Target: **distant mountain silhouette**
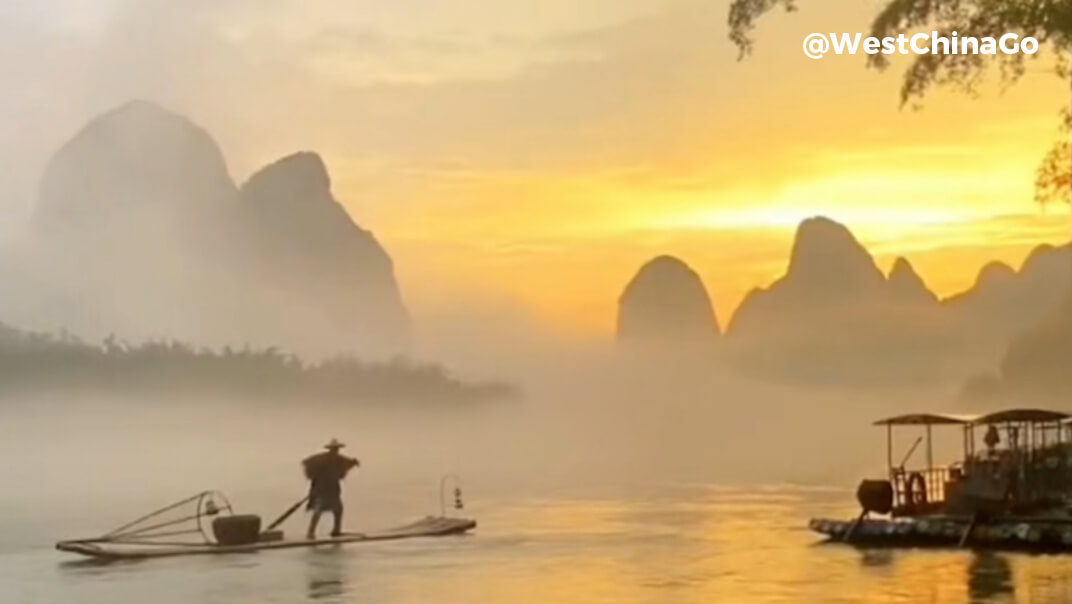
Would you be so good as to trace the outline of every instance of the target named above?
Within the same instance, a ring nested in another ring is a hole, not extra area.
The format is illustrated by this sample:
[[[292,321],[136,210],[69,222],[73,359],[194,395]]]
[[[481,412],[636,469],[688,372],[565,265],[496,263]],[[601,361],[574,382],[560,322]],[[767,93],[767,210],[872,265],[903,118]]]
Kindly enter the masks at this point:
[[[307,354],[365,353],[386,356],[407,351],[410,324],[395,282],[391,260],[369,232],[359,228],[332,195],[327,171],[318,155],[307,153],[292,155],[255,174],[240,191],[229,176],[223,155],[209,134],[189,120],[152,103],[137,100],[94,119],[58,151],[45,172],[32,222],[34,257],[40,265],[40,307],[29,313],[37,326],[66,327],[93,339],[114,332],[133,339],[172,338],[219,346],[230,344],[278,345]]]
[[[227,209],[238,195],[218,146],[205,131],[186,119],[151,103],[137,100],[95,118],[58,150],[45,169],[31,222],[32,252],[19,260],[30,264],[24,277],[38,298],[26,313],[30,323],[53,329],[68,328],[96,339],[114,331],[136,338],[173,337],[215,331],[221,322],[222,306],[237,295],[225,288],[238,268],[228,266],[230,256],[219,249],[227,235]]]
[[[730,336],[749,337],[796,330],[802,315],[823,314],[842,303],[877,299],[881,296],[885,283],[885,278],[868,252],[843,225],[822,217],[806,219],[797,229],[786,274],[767,288],[757,288],[748,293],[735,313],[727,331]]]
[[[932,292],[907,259],[898,256],[887,278],[889,292],[892,298],[907,304],[936,305],[939,301],[937,296]]]
[[[1072,304],[1065,304],[1059,311],[1051,313],[1013,340],[1002,361],[1000,369],[1003,386],[1013,398],[1040,398],[1059,401],[1066,406],[1072,389],[1072,372],[1069,367],[1072,356]]]
[[[121,241],[141,229],[154,228],[174,231],[176,227],[196,229],[234,197],[235,189],[220,149],[208,133],[187,119],[148,102],[134,101],[94,119],[61,148],[50,161],[42,178],[33,223],[39,232],[69,234],[76,231],[81,238],[94,233],[102,240],[115,239]]]
[[[698,274],[680,260],[670,256],[660,256],[646,263],[626,286],[618,301],[617,336],[619,343],[635,345],[711,345],[720,334],[720,328],[708,293]]]
[[[774,295],[793,295],[800,301],[812,301],[821,303],[850,296],[879,296],[886,280],[868,252],[844,225],[823,217],[816,217],[805,220],[799,225],[790,256],[788,269],[784,279],[770,288]]]
[[[1019,272],[999,262],[984,266],[974,287],[940,302],[906,259],[897,258],[888,276],[883,276],[869,253],[844,226],[825,218],[811,218],[798,227],[786,275],[766,288],[757,288],[746,296],[727,329],[729,349],[745,369],[769,376],[797,381],[843,382],[872,381],[914,382],[923,379],[950,379],[995,364],[1010,340],[1059,306],[1066,292],[1055,284],[1072,283],[1072,256],[1067,247],[1041,246],[1030,255]]]
[[[1003,263],[993,262],[983,267],[973,287],[962,293],[942,301],[967,328],[973,330],[982,337],[999,341],[1003,344],[1032,327],[1060,306],[1068,294],[1067,284],[1072,283],[1072,249],[1067,245],[1058,248],[1048,245],[1042,245],[1033,250],[1018,271]]]
[[[1038,405],[1052,404],[1066,405],[1072,389],[1072,374],[1069,370],[1069,361],[1072,357],[1072,306],[1066,305],[1060,310],[1050,314],[1038,322],[1011,342],[996,369],[975,375],[964,382],[961,393],[962,402],[966,407],[977,408],[983,406],[1004,407],[1029,401]]]
[[[796,234],[786,275],[766,288],[757,288],[747,295],[730,323],[728,334],[734,357],[746,370],[770,377],[809,382],[858,382],[914,380],[938,370],[927,353],[933,342],[946,336],[940,328],[937,301],[907,261],[898,259],[888,279],[876,265],[873,258],[846,227],[822,216],[802,221]]]
[[[993,268],[987,280],[990,284],[977,299],[960,300],[970,311],[994,323],[1001,334],[1014,334],[995,370],[973,377],[965,383],[962,396],[966,404],[991,403],[995,405],[1007,405],[1012,401],[1032,400],[1065,404],[1072,389],[1072,373],[1069,369],[1069,361],[1072,357],[1072,246],[1053,247],[1046,245],[1035,249],[1012,279],[1005,270]]]
[[[239,222],[247,231],[252,253],[250,260],[265,283],[285,299],[300,298],[301,306],[283,306],[281,315],[295,309],[302,313],[300,320],[291,322],[295,328],[292,338],[301,338],[316,324],[326,331],[339,330],[351,335],[355,341],[387,342],[400,351],[408,347],[409,321],[395,279],[392,261],[371,233],[357,226],[332,194],[329,174],[321,158],[316,153],[302,152],[284,158],[255,173],[241,189]],[[326,334],[313,334],[314,338],[323,338]]]

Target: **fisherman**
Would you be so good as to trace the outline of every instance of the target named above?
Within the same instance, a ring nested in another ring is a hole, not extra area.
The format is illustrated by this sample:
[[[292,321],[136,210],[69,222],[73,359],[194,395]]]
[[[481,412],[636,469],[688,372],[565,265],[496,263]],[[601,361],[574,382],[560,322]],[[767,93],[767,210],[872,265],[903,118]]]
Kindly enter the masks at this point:
[[[331,536],[336,537],[341,535],[343,508],[341,496],[341,481],[352,468],[360,465],[359,460],[342,456],[339,451],[346,445],[333,438],[325,447],[326,451],[309,457],[302,461],[306,477],[310,480],[310,488],[307,509],[313,511],[307,534],[308,539],[313,540],[320,517],[324,511],[331,511],[334,521]]]

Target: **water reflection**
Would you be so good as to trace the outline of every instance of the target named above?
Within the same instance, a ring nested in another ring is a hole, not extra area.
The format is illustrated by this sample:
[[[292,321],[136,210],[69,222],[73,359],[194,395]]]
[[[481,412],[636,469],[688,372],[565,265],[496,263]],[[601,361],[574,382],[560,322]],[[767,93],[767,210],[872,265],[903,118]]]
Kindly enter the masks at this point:
[[[347,592],[346,570],[348,565],[345,553],[341,547],[334,547],[329,549],[315,549],[310,551],[308,556],[306,590],[307,599],[311,601],[322,601],[335,602],[342,601]]]
[[[869,568],[887,568],[893,565],[893,551],[889,549],[866,549],[860,551],[860,562],[862,567]]]
[[[846,516],[853,512],[835,508],[840,499],[790,487],[775,490],[667,487],[657,495],[577,499],[493,501],[476,512],[482,526],[471,538],[434,540],[267,552],[243,557],[213,556],[102,566],[89,563],[63,563],[58,573],[43,573],[58,560],[51,550],[28,551],[0,557],[0,584],[6,589],[0,601],[33,604],[113,604],[117,601],[151,601],[155,604],[294,604],[299,602],[343,604],[428,604],[431,600],[472,604],[584,604],[595,602],[618,604],[790,604],[820,602],[824,604],[915,604],[922,601],[938,604],[1059,604],[1072,601],[1071,557],[981,553],[958,549],[900,550],[824,544],[802,525],[811,516]],[[13,584],[2,576],[9,569],[20,576]]]
[[[1013,579],[1012,570],[1007,560],[1001,555],[989,552],[977,552],[968,568],[968,585],[971,602],[976,603],[985,603],[997,601],[1005,596],[1013,596],[1015,589]]]

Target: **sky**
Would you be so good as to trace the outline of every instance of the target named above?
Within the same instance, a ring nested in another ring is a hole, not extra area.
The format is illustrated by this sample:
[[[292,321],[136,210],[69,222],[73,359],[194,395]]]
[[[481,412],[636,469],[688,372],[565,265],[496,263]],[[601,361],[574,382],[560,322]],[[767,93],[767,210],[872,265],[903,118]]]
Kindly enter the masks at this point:
[[[1058,135],[1058,112],[1069,103],[1069,85],[1053,75],[1045,59],[1030,63],[1024,81],[1006,90],[988,83],[974,96],[945,89],[927,97],[920,108],[900,108],[901,61],[882,73],[866,69],[863,57],[804,58],[800,42],[811,32],[865,31],[880,2],[811,0],[793,15],[774,14],[759,24],[755,54],[742,61],[727,37],[726,0],[332,0],[8,0],[0,5],[0,166],[0,235],[18,231],[32,206],[37,181],[51,153],[93,116],[133,98],[154,100],[193,119],[214,134],[239,182],[260,166],[299,149],[319,151],[332,171],[335,193],[358,223],[374,232],[393,257],[404,296],[417,318],[493,308],[573,333],[606,334],[613,328],[617,296],[638,267],[656,254],[677,254],[703,276],[723,325],[748,289],[769,283],[784,271],[795,224],[808,216],[824,214],[849,226],[887,269],[898,255],[909,257],[935,291],[947,295],[971,285],[980,266],[995,258],[1017,265],[1033,245],[1066,240],[1072,224],[1066,209],[1042,211],[1031,203],[1034,170]]]

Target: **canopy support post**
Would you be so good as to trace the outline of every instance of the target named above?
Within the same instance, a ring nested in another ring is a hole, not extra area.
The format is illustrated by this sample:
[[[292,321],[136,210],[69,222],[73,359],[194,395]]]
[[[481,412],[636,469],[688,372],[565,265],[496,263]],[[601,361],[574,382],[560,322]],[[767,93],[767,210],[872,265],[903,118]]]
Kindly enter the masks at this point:
[[[887,424],[887,468],[892,480],[893,464],[893,446],[892,442],[893,438],[893,433],[892,424]]]

